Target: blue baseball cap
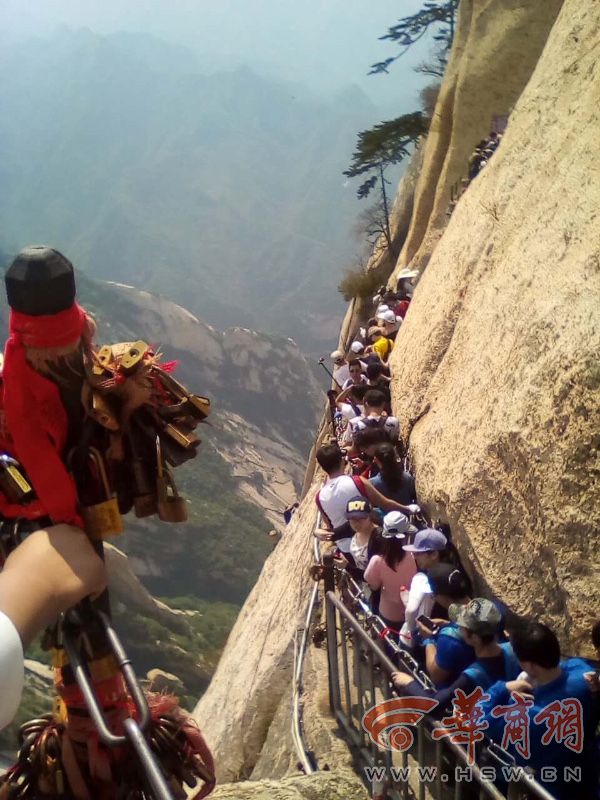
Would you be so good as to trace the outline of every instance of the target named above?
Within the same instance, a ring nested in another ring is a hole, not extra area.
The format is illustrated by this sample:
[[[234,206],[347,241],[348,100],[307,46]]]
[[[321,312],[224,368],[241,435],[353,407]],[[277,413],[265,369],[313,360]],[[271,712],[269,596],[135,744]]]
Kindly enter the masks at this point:
[[[422,553],[434,551],[441,551],[446,548],[448,542],[446,536],[438,530],[429,528],[425,528],[417,533],[412,544],[402,546],[405,551],[416,553]]]

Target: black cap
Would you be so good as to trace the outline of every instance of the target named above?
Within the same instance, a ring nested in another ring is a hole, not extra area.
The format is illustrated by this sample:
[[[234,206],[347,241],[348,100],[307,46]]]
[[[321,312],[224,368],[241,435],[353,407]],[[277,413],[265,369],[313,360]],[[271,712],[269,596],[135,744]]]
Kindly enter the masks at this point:
[[[56,314],[71,307],[75,300],[76,292],[73,267],[70,261],[56,249],[43,246],[28,246],[19,252],[6,271],[5,280],[8,303],[13,310],[33,316],[50,315]]]

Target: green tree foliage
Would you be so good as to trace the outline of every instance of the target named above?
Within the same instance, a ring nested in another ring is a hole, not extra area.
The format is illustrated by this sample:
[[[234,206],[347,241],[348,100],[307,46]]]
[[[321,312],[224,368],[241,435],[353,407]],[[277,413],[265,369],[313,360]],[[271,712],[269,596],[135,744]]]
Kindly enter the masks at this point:
[[[372,65],[371,69],[369,74],[387,73],[389,66],[399,58],[414,44],[422,38],[432,28],[433,38],[438,46],[436,58],[441,60],[440,67],[443,71],[454,36],[456,15],[459,0],[427,0],[421,10],[412,15],[401,19],[387,31],[387,33],[379,39],[393,41],[400,46],[399,52],[394,56]]]
[[[383,212],[381,216],[381,231],[390,254],[394,254],[394,247],[389,220],[389,207],[386,186],[385,172],[386,168],[401,161],[409,155],[410,149],[427,130],[427,118],[418,110],[410,114],[403,115],[395,119],[379,123],[369,130],[360,132],[358,136],[357,148],[353,155],[351,166],[343,174],[350,178],[372,173],[358,188],[357,195],[359,199],[365,199],[375,187],[379,183],[381,198],[380,204]]]
[[[363,131],[358,134],[357,148],[353,155],[351,165],[343,174],[351,178],[369,173],[399,162],[409,155],[410,148],[427,130],[426,121],[422,112],[418,111],[391,120],[379,123],[369,130]],[[370,190],[376,185],[377,175],[364,183],[358,191],[359,196],[367,196]]]

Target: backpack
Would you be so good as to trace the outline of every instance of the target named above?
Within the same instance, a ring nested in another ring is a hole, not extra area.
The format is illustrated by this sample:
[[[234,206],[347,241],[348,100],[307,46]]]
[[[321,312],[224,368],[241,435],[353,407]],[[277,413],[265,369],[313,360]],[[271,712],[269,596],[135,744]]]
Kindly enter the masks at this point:
[[[360,420],[366,429],[385,429],[385,422],[388,417],[382,416],[378,418],[370,417],[365,417]]]

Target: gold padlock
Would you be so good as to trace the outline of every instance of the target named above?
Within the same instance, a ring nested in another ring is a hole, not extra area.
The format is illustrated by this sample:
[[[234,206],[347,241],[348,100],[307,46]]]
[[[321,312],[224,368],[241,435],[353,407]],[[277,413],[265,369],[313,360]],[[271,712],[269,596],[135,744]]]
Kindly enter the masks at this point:
[[[129,374],[135,371],[142,363],[145,356],[148,351],[149,347],[148,343],[138,339],[122,356],[119,363],[120,368],[125,374]]]
[[[181,447],[185,449],[192,449],[198,447],[200,443],[199,439],[191,433],[186,433],[179,428],[168,422],[163,429],[165,434],[168,436]]]
[[[201,421],[205,419],[210,414],[211,406],[210,400],[204,396],[194,395],[190,394],[187,399],[190,413],[197,419]]]
[[[176,399],[182,401],[187,400],[189,393],[186,388],[168,373],[158,367],[154,367],[153,373],[158,379],[164,388]]]
[[[119,430],[119,421],[113,408],[108,398],[92,390],[91,416],[101,425],[110,431],[115,431]]]
[[[203,421],[210,413],[211,407],[209,398],[193,394],[170,374],[161,369],[156,367],[153,373],[158,379],[164,388],[178,401],[186,403],[186,413],[190,414],[200,421]]]
[[[119,510],[117,498],[113,495],[101,454],[94,448],[89,448],[89,459],[96,469],[98,477],[105,499],[92,505],[82,507],[81,511],[85,530],[89,537],[94,540],[100,540],[123,533],[123,521]]]
[[[187,504],[184,498],[179,495],[172,477],[165,465],[163,460],[160,439],[159,435],[156,438],[157,462],[157,503],[159,520],[170,522],[184,522],[188,519]]]
[[[108,369],[113,359],[113,353],[111,345],[104,345],[99,349],[95,355],[95,362],[92,368],[92,374],[96,377],[102,377]]]

